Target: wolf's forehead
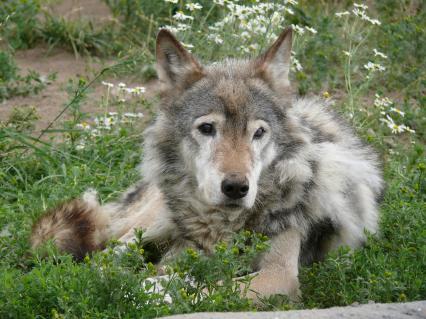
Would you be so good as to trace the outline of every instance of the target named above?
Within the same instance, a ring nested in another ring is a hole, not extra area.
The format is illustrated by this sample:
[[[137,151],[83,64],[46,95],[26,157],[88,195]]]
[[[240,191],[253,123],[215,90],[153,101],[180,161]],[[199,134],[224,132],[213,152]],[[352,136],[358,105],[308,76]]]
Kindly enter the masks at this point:
[[[223,104],[225,113],[228,115],[233,116],[242,115],[243,112],[247,107],[251,99],[250,96],[251,94],[249,89],[243,81],[236,81],[235,79],[231,79],[221,78],[214,89],[214,94],[220,99]]]

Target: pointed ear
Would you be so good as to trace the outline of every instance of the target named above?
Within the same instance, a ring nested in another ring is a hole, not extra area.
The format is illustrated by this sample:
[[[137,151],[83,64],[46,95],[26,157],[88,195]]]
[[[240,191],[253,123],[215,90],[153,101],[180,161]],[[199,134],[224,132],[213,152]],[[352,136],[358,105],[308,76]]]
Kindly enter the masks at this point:
[[[270,48],[261,56],[257,59],[258,75],[268,82],[274,90],[279,92],[290,87],[289,76],[291,61],[292,35],[292,28],[286,28],[280,35]]]
[[[160,81],[170,87],[186,87],[198,80],[203,76],[203,70],[200,64],[196,60],[168,30],[163,29],[158,33],[156,47],[157,70]]]

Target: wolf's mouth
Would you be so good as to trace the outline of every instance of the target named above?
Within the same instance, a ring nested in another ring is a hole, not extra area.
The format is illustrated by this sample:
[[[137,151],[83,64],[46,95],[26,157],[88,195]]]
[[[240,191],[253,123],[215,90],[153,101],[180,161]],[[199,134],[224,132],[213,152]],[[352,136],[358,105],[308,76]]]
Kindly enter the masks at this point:
[[[222,205],[221,205],[223,209],[230,210],[235,210],[242,209],[243,207],[242,203],[234,201],[227,202]]]

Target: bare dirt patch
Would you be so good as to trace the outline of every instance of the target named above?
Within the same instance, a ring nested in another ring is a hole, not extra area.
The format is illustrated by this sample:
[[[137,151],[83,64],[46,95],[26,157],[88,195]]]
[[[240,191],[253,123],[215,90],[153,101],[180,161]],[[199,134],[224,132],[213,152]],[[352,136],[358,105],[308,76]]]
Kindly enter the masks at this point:
[[[100,24],[104,21],[107,21],[113,19],[111,12],[108,7],[105,3],[99,0],[66,0],[52,6],[51,9],[53,13],[64,17],[64,18],[73,20],[76,19],[88,19],[96,24]]]
[[[51,50],[46,46],[41,46],[28,50],[15,52],[16,62],[22,74],[27,74],[31,69],[37,72],[46,79],[52,73],[56,74],[56,79],[38,94],[24,97],[15,97],[5,101],[0,106],[0,120],[7,120],[14,107],[34,106],[40,118],[35,124],[35,134],[44,129],[61,111],[70,100],[72,92],[67,91],[67,87],[72,80],[77,81],[81,77],[89,81],[95,77],[104,67],[115,65],[114,60],[103,60],[98,58],[85,56],[79,57],[61,48],[55,48]],[[86,18],[91,20],[96,25],[101,25],[103,21],[113,18],[109,9],[101,0],[66,0],[55,4],[51,9],[54,13],[68,19],[77,19]],[[95,115],[106,111],[99,106],[101,101],[106,92],[106,88],[100,83],[94,83],[81,106],[81,111]],[[102,80],[109,81],[114,83],[123,82],[130,86],[145,86],[147,99],[155,95],[157,85],[155,81],[145,84],[137,83],[129,77],[117,79],[107,75]],[[70,118],[68,111],[52,127],[60,127],[60,123]],[[142,107],[138,111],[143,112]],[[114,111],[113,107],[108,111]]]

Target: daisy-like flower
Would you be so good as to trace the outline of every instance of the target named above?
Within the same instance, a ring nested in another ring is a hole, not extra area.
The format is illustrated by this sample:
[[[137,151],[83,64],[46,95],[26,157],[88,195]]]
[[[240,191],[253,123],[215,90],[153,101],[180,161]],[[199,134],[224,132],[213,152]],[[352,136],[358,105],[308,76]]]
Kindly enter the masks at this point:
[[[300,35],[303,35],[305,32],[304,28],[299,26],[300,25],[293,24],[291,25],[294,31]]]
[[[217,44],[221,44],[223,43],[223,39],[221,38],[219,34],[210,34],[209,36],[208,34],[208,39],[216,43]]]
[[[365,66],[363,67],[369,71],[378,71],[382,72],[386,70],[387,69],[383,66],[377,63],[374,63],[370,61],[368,63],[364,65]]]
[[[377,19],[373,19],[369,18],[365,20],[369,21],[371,24],[376,25],[381,25],[381,22]]]
[[[76,128],[84,130],[90,130],[90,128],[91,128],[89,124],[85,122],[80,123],[76,124]]]
[[[335,15],[336,17],[341,18],[341,17],[349,15],[350,13],[349,11],[345,11],[343,12],[339,12],[335,13]]]
[[[190,11],[193,11],[202,9],[202,5],[198,3],[188,3],[184,6]]]
[[[359,8],[364,10],[368,9],[368,6],[364,4],[362,4],[354,3],[354,7]]]
[[[107,82],[103,81],[101,82],[102,84],[103,85],[109,88],[113,88],[114,86],[114,84],[112,83]]]
[[[146,88],[141,86],[136,86],[138,87],[133,88],[133,93],[137,95],[139,95],[146,92]]]
[[[377,56],[378,56],[385,59],[389,58],[385,55],[385,54],[381,52],[376,49],[373,49],[374,55]]]
[[[275,11],[272,16],[271,19],[271,24],[274,26],[278,26],[281,22],[281,17],[279,13]]]
[[[392,134],[396,134],[404,132],[405,129],[406,131],[406,126],[403,124],[399,125],[394,122],[392,118],[388,115],[386,115],[386,119],[381,119],[381,121],[385,123],[391,130]]]
[[[305,29],[309,31],[313,34],[316,34],[317,32],[317,30],[311,27],[305,27]]]
[[[185,48],[190,49],[194,48],[195,47],[191,44],[189,44],[181,42],[181,43]]]
[[[391,105],[392,103],[393,105],[393,101],[387,97],[380,97],[380,95],[376,94],[375,93],[375,97],[374,106],[378,107],[382,109]]]
[[[76,146],[75,149],[78,150],[82,150],[84,149],[86,145],[84,141],[80,141]]]
[[[163,26],[159,29],[162,30],[160,29],[165,29],[173,33],[173,34],[177,34],[180,30],[176,27],[168,25],[164,25],[166,26]]]
[[[176,20],[184,21],[187,20],[193,20],[194,18],[192,16],[186,15],[182,12],[184,11],[177,11],[175,15],[172,17]]]
[[[404,112],[397,108],[393,107],[389,110],[392,112],[393,112],[397,113],[403,117],[405,116],[405,112]]]
[[[287,7],[282,8],[288,13],[291,15],[294,15],[294,12],[291,8]]]
[[[294,56],[292,58],[292,63],[291,61],[292,66],[291,67],[293,71],[302,71],[303,69],[303,68],[298,59]]]
[[[224,6],[224,5],[226,1],[227,0],[213,0],[213,3],[217,5]]]
[[[367,16],[364,10],[361,9],[357,7],[355,7],[354,9],[353,7],[352,13],[356,16],[363,18],[365,18]]]
[[[352,55],[349,51],[345,51],[344,49],[343,54],[349,57],[353,56]]]
[[[411,127],[406,126],[405,129],[407,132],[412,133],[414,134],[415,132],[416,131],[410,128]]]

